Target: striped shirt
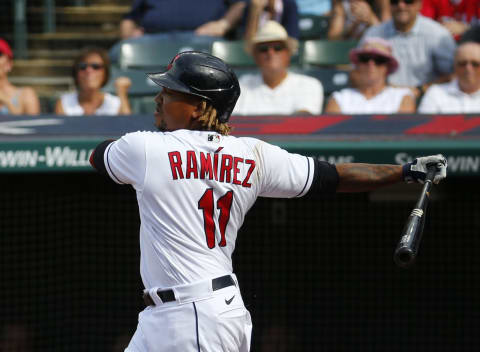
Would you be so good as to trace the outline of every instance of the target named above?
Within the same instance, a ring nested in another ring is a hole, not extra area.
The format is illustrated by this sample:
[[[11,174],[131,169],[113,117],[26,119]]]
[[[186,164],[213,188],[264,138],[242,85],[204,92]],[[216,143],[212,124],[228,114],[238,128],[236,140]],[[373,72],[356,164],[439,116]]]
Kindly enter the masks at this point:
[[[451,73],[453,69],[453,63],[456,44],[453,38],[446,28],[434,21],[421,15],[417,15],[416,21],[413,27],[409,32],[405,33],[396,30],[392,20],[387,21],[377,26],[370,27],[363,36],[362,41],[368,37],[380,37],[390,41],[393,48],[393,54],[400,64],[399,69],[388,77],[388,83],[401,86],[418,86],[432,81],[442,75]]]

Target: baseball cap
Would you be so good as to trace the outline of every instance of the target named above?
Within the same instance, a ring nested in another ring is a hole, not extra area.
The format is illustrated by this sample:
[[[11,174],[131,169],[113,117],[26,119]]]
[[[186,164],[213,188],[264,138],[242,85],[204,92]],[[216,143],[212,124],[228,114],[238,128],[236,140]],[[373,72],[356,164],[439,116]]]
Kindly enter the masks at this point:
[[[253,54],[253,49],[255,45],[260,43],[278,41],[285,42],[290,52],[293,54],[298,50],[298,40],[292,37],[288,36],[288,34],[284,27],[279,23],[273,20],[269,20],[261,27],[259,29],[256,34],[252,39],[248,41],[246,46],[246,50],[249,54]]]
[[[2,53],[6,55],[11,59],[13,59],[13,53],[9,45],[5,40],[0,38],[0,53]]]
[[[367,54],[379,56],[384,57],[387,61],[387,73],[389,74],[393,73],[398,69],[399,63],[392,54],[392,47],[389,41],[382,38],[376,37],[371,37],[366,39],[361,43],[359,48],[352,49],[349,54],[350,61],[355,64],[359,64],[359,56]]]

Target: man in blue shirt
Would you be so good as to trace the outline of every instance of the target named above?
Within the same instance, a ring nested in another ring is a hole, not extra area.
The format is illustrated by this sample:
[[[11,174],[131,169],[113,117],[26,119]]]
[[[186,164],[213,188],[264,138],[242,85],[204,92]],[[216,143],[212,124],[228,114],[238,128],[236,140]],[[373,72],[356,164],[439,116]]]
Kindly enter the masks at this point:
[[[388,81],[391,85],[412,87],[415,94],[419,97],[429,85],[450,80],[453,69],[453,61],[456,44],[451,34],[440,24],[419,14],[422,4],[421,0],[390,0],[391,6],[392,19],[375,26],[369,28],[365,33],[362,40],[369,37],[380,37],[391,42],[393,49],[393,54],[400,63],[398,71],[388,77]]]

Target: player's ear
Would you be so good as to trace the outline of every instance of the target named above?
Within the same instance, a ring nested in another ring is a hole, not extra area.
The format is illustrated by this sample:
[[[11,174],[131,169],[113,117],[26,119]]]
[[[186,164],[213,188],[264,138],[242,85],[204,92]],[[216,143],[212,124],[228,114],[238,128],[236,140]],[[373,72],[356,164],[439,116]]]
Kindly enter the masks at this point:
[[[195,107],[192,113],[192,117],[195,119],[199,118],[200,117],[205,113],[207,105],[205,101],[203,100],[199,100],[195,105]]]

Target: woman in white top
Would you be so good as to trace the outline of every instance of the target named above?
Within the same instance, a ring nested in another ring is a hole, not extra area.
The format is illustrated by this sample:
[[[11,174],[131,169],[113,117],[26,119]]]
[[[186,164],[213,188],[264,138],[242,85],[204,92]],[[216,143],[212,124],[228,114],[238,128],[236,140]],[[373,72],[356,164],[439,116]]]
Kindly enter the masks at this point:
[[[72,74],[76,85],[77,91],[69,93],[63,94],[57,102],[55,109],[56,114],[63,115],[107,115],[130,114],[131,110],[128,99],[127,93],[131,83],[129,79],[125,77],[119,77],[115,83],[117,96],[107,93],[101,91],[101,89],[109,80],[110,62],[106,50],[99,48],[85,48],[75,60],[72,70]]]
[[[329,100],[325,109],[325,113],[360,114],[376,114],[411,113],[415,112],[416,108],[415,100],[410,89],[397,87],[392,87],[387,85],[387,76],[397,70],[399,65],[397,61],[392,55],[391,45],[384,39],[371,37],[365,40],[361,47],[350,51],[350,60],[355,66],[351,76],[356,88],[345,88],[338,92],[334,92]]]

